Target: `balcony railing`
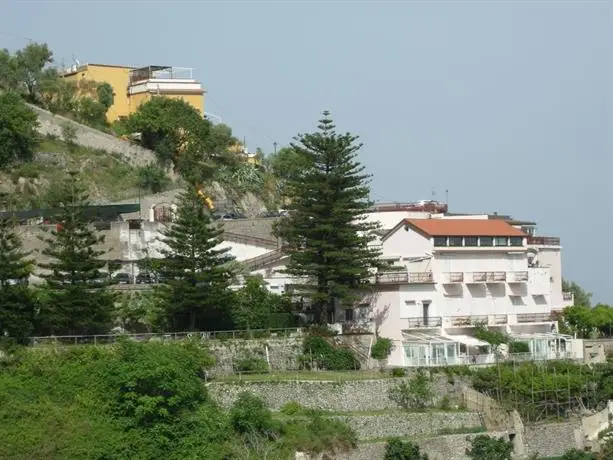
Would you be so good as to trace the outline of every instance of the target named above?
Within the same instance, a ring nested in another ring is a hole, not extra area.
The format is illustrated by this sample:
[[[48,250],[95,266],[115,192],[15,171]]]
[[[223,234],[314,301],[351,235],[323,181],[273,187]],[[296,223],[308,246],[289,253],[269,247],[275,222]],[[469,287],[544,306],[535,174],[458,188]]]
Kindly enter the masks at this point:
[[[509,272],[508,281],[512,283],[520,283],[528,281],[528,271],[512,271],[514,272]]]
[[[487,273],[485,272],[472,272],[470,279],[473,283],[485,282],[487,278]]]
[[[563,300],[567,302],[574,302],[574,294],[571,292],[563,292]]]
[[[488,316],[456,316],[451,318],[451,326],[455,327],[470,326],[474,326],[480,324],[488,324]]]
[[[506,273],[507,272],[502,271],[500,272],[487,272],[486,277],[486,282],[490,283],[493,282],[505,282],[507,278]]]
[[[373,276],[373,282],[377,284],[410,284],[433,283],[433,276],[432,272],[383,272]]]
[[[473,283],[481,283],[485,282],[489,283],[498,282],[506,282],[506,272],[472,272],[471,279]]]
[[[508,316],[506,315],[495,315],[494,318],[494,325],[504,325],[508,323]]]
[[[423,328],[442,327],[442,317],[437,316],[435,317],[416,317],[407,319],[408,327],[411,328]]]
[[[537,314],[517,314],[517,323],[529,323],[548,322],[553,320],[551,313],[541,313]]]
[[[444,283],[447,284],[458,283],[462,283],[464,280],[464,273],[462,272],[447,272],[445,273],[444,274]]]
[[[527,243],[530,245],[553,246],[560,246],[560,237],[532,236],[527,237]]]

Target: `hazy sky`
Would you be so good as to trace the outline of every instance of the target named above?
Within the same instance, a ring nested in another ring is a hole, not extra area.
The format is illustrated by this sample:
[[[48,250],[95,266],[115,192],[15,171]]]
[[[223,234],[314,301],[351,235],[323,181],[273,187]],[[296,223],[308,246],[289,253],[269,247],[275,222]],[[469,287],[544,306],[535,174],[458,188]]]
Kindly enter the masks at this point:
[[[495,211],[539,222],[539,234],[562,237],[564,277],[575,280],[594,293],[595,300],[613,303],[613,190],[611,186],[613,134],[612,2],[476,1],[180,1],[0,1],[0,46],[15,49],[26,45],[26,38],[49,43],[59,62],[70,66],[73,55],[84,62],[135,65],[169,65],[193,68],[207,90],[205,110],[223,118],[252,150],[272,151],[274,141],[283,146],[297,133],[313,129],[322,110],[330,109],[339,129],[359,134],[364,144],[361,159],[373,174],[373,199],[400,202],[435,197],[443,200],[448,188],[451,212]]]

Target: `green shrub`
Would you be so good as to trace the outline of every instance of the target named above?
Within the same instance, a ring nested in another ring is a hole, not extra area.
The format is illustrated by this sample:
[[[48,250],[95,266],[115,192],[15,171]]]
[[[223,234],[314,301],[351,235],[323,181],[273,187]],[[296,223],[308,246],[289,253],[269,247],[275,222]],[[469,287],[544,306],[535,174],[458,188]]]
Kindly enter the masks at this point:
[[[235,360],[234,364],[234,368],[235,372],[248,373],[260,374],[269,372],[269,367],[268,363],[264,358],[258,357],[254,355],[249,354],[239,358]]]
[[[304,363],[308,364],[312,361],[320,369],[339,371],[342,370],[359,370],[361,366],[360,361],[350,349],[339,347],[332,344],[322,336],[314,335],[309,335],[304,339],[303,346],[303,352],[306,356]]]
[[[405,442],[398,438],[392,438],[387,442],[384,456],[384,460],[428,460],[427,454],[420,452],[420,447],[417,445],[407,441]]]
[[[508,343],[509,349],[509,353],[530,353],[530,348],[528,343],[526,342],[516,341],[512,341]]]
[[[347,425],[339,420],[329,418],[316,415],[310,415],[310,419],[306,424],[304,420],[296,420],[286,423],[283,428],[284,433],[287,439],[284,443],[291,448],[292,454],[297,451],[301,451],[311,454],[318,454],[324,452],[334,453],[348,451],[357,446],[357,437],[354,431]]]
[[[487,435],[478,435],[471,440],[471,447],[466,450],[466,455],[472,460],[480,460],[484,459],[491,460],[511,460],[513,451],[513,446],[511,442],[506,440],[502,437],[498,438],[493,438]]]
[[[402,408],[409,409],[423,410],[431,405],[434,395],[431,388],[431,384],[430,380],[424,371],[420,369],[417,374],[412,379],[407,382],[402,382],[389,390],[389,398]]]
[[[393,347],[393,343],[391,339],[387,338],[378,338],[371,350],[371,357],[375,359],[385,359],[389,356],[391,352]]]
[[[141,189],[149,190],[153,193],[158,193],[163,191],[167,188],[171,181],[167,176],[165,170],[156,165],[147,165],[138,169],[138,184]]]
[[[231,425],[236,432],[243,435],[259,435],[267,437],[272,437],[279,432],[279,425],[273,420],[271,411],[266,406],[264,402],[259,398],[248,392],[243,392],[238,397],[231,409],[229,416]]]
[[[291,416],[300,414],[305,413],[306,409],[302,405],[297,402],[293,401],[289,401],[280,408],[280,412],[285,415]]]
[[[404,368],[393,368],[391,371],[391,375],[394,377],[405,377],[407,374],[407,370]]]

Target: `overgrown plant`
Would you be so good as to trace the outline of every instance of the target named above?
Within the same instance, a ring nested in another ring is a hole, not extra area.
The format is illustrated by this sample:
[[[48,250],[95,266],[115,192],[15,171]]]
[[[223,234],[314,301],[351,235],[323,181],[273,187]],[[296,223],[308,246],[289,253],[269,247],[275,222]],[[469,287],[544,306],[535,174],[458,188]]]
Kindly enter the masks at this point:
[[[391,339],[387,338],[379,337],[373,346],[371,350],[371,357],[378,360],[387,359],[391,352],[393,348],[393,343]]]
[[[431,382],[429,377],[423,369],[419,369],[416,375],[407,381],[404,381],[389,389],[389,398],[393,401],[400,407],[406,410],[423,410],[432,405],[434,394],[431,387]]]

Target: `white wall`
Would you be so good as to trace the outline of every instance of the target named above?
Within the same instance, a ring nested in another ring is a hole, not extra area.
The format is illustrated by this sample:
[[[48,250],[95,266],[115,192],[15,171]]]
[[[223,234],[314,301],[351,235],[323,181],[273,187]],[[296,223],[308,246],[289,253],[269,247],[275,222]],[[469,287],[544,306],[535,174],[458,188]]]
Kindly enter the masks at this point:
[[[373,212],[365,215],[365,222],[370,223],[379,223],[384,230],[389,230],[395,227],[398,223],[404,219],[424,219],[429,218],[432,214],[425,212],[403,211],[388,211],[384,212]]]

